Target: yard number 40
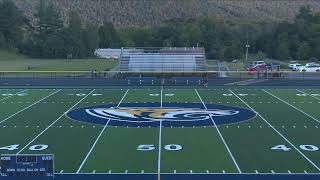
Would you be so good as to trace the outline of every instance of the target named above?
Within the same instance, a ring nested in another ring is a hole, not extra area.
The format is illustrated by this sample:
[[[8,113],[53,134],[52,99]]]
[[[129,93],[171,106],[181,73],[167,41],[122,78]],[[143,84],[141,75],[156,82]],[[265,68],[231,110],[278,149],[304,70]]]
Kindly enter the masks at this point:
[[[314,145],[301,145],[298,147],[302,150],[307,151],[319,151],[319,147],[318,147]],[[273,147],[270,149],[275,150],[285,151],[289,151],[292,149],[290,148],[285,145],[277,145]]]
[[[29,147],[29,150],[36,151],[40,151],[44,150],[48,148],[48,145],[43,144],[39,144],[37,145],[33,145]],[[18,150],[19,148],[19,144],[15,144],[11,145],[2,147],[0,147],[0,150],[6,150],[11,151]]]

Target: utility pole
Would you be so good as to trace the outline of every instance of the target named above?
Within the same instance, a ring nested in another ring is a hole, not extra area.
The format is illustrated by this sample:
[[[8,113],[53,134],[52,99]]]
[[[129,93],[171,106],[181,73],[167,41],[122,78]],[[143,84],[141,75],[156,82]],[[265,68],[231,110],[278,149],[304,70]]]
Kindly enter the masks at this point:
[[[247,31],[247,35],[246,48],[246,63],[248,63],[248,51],[250,47],[248,40],[248,33]]]

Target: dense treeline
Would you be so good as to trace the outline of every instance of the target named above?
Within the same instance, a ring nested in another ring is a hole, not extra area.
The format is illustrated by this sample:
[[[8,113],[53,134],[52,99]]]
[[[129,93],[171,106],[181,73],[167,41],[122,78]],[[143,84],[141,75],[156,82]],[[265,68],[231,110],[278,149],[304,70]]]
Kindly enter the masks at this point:
[[[5,0],[0,3],[0,48],[16,48],[22,53],[34,57],[57,58],[81,58],[92,56],[95,48],[107,48],[132,47],[137,46],[141,47],[184,46],[204,46],[207,52],[208,58],[212,58],[229,60],[242,58],[245,51],[245,45],[247,40],[251,46],[250,53],[282,60],[293,59],[308,59],[312,57],[320,58],[320,14],[313,14],[309,7],[303,7],[292,23],[258,23],[244,24],[237,22],[212,17],[195,19],[177,19],[166,22],[161,25],[153,27],[148,26],[140,27],[115,28],[112,23],[105,22],[101,25],[92,24],[83,22],[77,13],[73,12],[69,13],[68,23],[65,24],[60,13],[53,5],[44,0],[41,0],[38,7],[33,21],[29,22],[10,0]]]
[[[161,25],[164,21],[179,18],[185,19],[190,18],[213,17],[211,16],[222,17],[228,20],[234,20],[244,22],[277,22],[288,21],[293,22],[294,17],[302,6],[311,6],[313,11],[320,11],[320,0],[49,0],[61,13],[63,18],[67,23],[70,11],[75,11],[79,13],[81,18],[85,21],[93,23],[102,24],[105,22],[111,22],[117,27],[122,27],[148,25],[154,26]],[[39,0],[12,0],[26,15],[29,19],[33,19],[36,8],[39,4]]]

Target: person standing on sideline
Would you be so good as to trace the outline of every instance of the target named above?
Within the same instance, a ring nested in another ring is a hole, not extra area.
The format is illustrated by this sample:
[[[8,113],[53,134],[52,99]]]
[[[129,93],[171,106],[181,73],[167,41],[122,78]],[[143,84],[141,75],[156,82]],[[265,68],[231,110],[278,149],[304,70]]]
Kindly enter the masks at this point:
[[[208,86],[208,78],[207,74],[204,74],[203,81],[204,83],[203,84],[206,89]]]

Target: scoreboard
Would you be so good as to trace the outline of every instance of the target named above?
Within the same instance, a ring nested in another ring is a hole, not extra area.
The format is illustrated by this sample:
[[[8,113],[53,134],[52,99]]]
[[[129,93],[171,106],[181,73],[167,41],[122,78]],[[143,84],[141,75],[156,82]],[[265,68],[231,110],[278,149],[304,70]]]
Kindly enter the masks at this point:
[[[8,155],[1,155],[0,160],[0,170],[1,176],[5,176],[26,177],[36,177],[34,176],[43,177],[54,177],[54,155],[12,155],[6,154]]]

